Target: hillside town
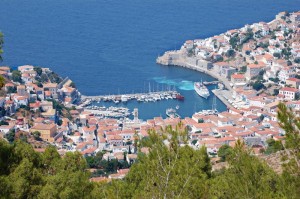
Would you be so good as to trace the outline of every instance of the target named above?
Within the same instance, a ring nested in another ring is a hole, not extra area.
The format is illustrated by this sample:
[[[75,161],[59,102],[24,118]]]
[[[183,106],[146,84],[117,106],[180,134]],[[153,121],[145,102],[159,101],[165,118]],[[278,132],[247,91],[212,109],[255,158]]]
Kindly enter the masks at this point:
[[[10,141],[17,139],[22,139],[33,145],[36,150],[42,152],[45,147],[50,144],[56,146],[60,154],[64,154],[69,151],[78,151],[85,157],[94,156],[99,152],[103,152],[103,160],[110,160],[115,159],[121,162],[125,161],[130,165],[136,161],[138,152],[148,153],[148,148],[138,148],[138,141],[149,137],[149,131],[154,130],[159,134],[168,126],[185,129],[188,135],[188,144],[195,149],[199,149],[204,145],[207,149],[207,153],[212,157],[217,157],[219,148],[224,145],[234,146],[237,140],[242,140],[253,150],[254,154],[262,154],[268,147],[268,140],[284,140],[285,131],[277,124],[277,108],[279,103],[283,102],[297,113],[300,113],[300,12],[292,13],[283,12],[278,14],[274,20],[268,23],[263,22],[247,25],[240,29],[230,30],[223,34],[205,39],[187,40],[180,50],[168,52],[157,60],[159,64],[184,66],[207,73],[223,82],[225,89],[215,89],[214,92],[228,107],[227,111],[218,113],[214,111],[203,111],[195,113],[192,117],[182,118],[167,118],[157,117],[144,121],[139,119],[138,110],[134,110],[134,119],[101,118],[84,108],[81,103],[81,95],[73,82],[68,78],[63,79],[48,68],[37,67],[29,65],[19,66],[15,71],[6,66],[0,67],[0,73],[5,79],[5,83],[2,88],[0,100],[1,114],[0,136]],[[124,169],[115,174],[111,174],[108,178],[117,179],[123,178],[129,170]]]

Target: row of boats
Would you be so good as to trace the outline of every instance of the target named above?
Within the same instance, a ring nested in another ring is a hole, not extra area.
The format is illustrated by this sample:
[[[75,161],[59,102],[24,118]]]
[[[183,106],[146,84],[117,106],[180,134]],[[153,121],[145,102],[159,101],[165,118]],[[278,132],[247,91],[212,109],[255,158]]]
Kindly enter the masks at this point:
[[[95,116],[97,116],[101,118],[122,118],[129,117],[131,114],[130,110],[128,108],[122,107],[117,107],[109,106],[111,107],[100,106],[90,105],[85,107],[85,110],[92,112]]]
[[[102,101],[107,102],[113,102],[116,104],[121,103],[125,103],[131,100],[136,100],[139,102],[153,102],[162,100],[175,99],[180,100],[184,100],[184,96],[183,96],[179,93],[176,91],[166,91],[164,92],[157,92],[138,94],[132,94],[116,95],[100,96],[96,98],[90,99],[90,101],[94,101],[98,102]]]

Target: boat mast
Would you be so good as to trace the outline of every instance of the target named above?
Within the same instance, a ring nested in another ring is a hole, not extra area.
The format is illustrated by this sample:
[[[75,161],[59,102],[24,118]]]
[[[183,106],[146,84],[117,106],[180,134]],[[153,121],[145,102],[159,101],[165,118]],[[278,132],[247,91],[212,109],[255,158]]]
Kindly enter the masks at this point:
[[[217,110],[216,107],[217,106],[216,103],[216,96],[215,94],[213,98],[212,109],[213,111]]]

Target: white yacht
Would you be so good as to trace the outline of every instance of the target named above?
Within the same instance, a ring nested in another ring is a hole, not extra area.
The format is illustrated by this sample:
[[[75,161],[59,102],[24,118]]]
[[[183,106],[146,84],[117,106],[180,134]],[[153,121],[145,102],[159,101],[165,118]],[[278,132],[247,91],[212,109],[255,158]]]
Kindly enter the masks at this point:
[[[194,85],[194,89],[197,93],[198,95],[206,99],[208,98],[210,94],[209,91],[205,85],[201,82],[195,82]]]

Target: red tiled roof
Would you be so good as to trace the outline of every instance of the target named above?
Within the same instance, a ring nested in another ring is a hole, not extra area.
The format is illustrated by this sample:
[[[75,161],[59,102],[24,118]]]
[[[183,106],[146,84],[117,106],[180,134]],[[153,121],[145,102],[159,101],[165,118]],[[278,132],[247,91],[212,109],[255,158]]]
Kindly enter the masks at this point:
[[[231,78],[238,79],[243,79],[246,77],[242,74],[232,74]]]
[[[299,90],[295,88],[283,87],[283,88],[279,90],[284,91],[295,92],[299,92]]]
[[[300,79],[294,78],[290,78],[286,80],[289,81],[300,82]]]

